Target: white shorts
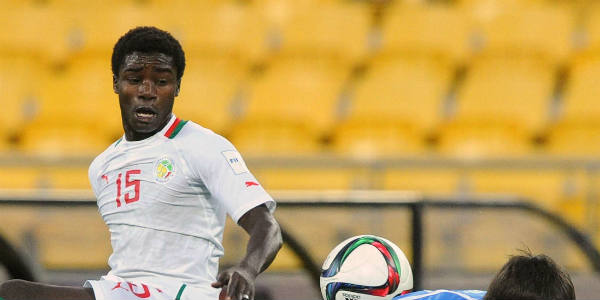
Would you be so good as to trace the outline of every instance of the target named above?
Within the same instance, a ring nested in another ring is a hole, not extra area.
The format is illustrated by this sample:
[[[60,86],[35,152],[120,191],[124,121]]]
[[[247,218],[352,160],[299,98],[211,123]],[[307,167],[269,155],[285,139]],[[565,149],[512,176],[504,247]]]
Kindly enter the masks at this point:
[[[94,293],[96,300],[138,300],[142,299],[149,300],[180,300],[186,287],[184,284],[176,293],[172,291],[168,291],[153,287],[143,283],[135,283],[124,281],[116,281],[104,279],[102,280],[87,280],[83,287],[89,287],[93,288]]]

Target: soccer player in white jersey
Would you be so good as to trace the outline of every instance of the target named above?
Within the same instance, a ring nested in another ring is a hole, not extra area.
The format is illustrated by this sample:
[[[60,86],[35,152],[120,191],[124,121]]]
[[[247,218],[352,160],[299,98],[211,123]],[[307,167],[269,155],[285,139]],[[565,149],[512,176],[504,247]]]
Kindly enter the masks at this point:
[[[113,252],[109,259],[110,272],[99,280],[87,281],[85,287],[61,287],[16,280],[7,281],[0,286],[0,297],[6,300],[25,299],[131,300],[138,299],[167,300],[201,300],[218,299],[222,287],[224,299],[254,299],[254,279],[272,262],[282,243],[279,225],[272,215],[275,203],[249,171],[234,146],[222,137],[190,121],[181,120],[172,114],[174,99],[178,94],[185,65],[184,53],[179,43],[168,33],[153,27],[138,27],[125,34],[115,45],[112,57],[114,91],[118,95],[125,134],[95,159],[89,169],[89,178],[98,203],[99,211],[110,230]],[[218,274],[218,259],[225,252],[221,243],[226,214],[249,233],[246,256],[238,264]]]

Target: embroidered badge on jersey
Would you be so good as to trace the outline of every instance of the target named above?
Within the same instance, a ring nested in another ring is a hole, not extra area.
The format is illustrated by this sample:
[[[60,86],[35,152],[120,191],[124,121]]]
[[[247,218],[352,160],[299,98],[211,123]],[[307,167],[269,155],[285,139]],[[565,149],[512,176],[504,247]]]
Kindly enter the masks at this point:
[[[167,157],[162,157],[162,158],[158,160],[155,164],[154,171],[155,179],[157,182],[164,183],[168,182],[175,174],[175,170],[174,165],[171,159]]]
[[[233,170],[236,175],[237,175],[249,172],[240,154],[236,151],[231,150],[229,151],[223,151],[222,153],[226,159],[228,163]]]

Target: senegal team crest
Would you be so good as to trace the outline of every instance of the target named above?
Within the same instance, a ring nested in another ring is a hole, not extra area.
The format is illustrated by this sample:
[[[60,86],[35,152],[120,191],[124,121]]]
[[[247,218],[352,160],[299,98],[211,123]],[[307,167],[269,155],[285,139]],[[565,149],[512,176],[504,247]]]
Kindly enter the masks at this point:
[[[163,183],[167,182],[168,181],[173,177],[175,172],[174,165],[171,160],[167,157],[162,157],[164,158],[159,159],[155,164],[154,172],[156,181]]]

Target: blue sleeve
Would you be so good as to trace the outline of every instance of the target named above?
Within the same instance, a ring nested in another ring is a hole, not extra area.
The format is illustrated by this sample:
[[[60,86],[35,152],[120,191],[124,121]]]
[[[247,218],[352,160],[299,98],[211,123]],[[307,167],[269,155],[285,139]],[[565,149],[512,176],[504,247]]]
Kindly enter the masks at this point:
[[[399,295],[393,298],[393,300],[482,300],[486,292],[487,291],[473,290],[424,290],[403,295]]]

